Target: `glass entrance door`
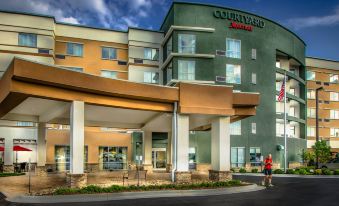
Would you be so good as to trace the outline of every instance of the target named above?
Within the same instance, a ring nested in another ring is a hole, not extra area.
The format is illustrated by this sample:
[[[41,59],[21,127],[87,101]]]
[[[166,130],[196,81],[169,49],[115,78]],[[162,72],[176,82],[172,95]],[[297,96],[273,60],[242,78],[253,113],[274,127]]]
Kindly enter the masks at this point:
[[[153,148],[152,151],[152,164],[154,169],[166,169],[166,162],[167,164],[166,155],[166,148]]]

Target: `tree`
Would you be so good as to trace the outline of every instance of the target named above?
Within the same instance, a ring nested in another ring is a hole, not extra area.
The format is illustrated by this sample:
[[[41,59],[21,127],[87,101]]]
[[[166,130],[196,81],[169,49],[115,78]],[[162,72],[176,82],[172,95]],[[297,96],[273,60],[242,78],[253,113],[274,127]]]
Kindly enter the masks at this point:
[[[327,145],[326,141],[322,140],[321,141],[317,141],[312,147],[316,157],[317,155],[320,163],[324,163],[328,162],[331,158],[331,150],[330,152],[331,147]]]

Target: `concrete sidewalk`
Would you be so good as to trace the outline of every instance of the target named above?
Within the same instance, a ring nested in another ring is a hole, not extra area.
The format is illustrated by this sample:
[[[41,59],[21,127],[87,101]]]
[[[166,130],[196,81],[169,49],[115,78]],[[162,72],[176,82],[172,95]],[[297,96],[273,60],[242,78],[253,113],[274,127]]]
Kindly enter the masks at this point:
[[[151,198],[176,197],[182,197],[205,196],[209,196],[230,194],[239,193],[258,191],[266,188],[255,184],[250,185],[234,187],[227,188],[213,189],[189,190],[173,190],[157,191],[135,192],[108,193],[106,194],[90,194],[68,195],[46,196],[20,196],[6,199],[7,201],[15,203],[54,203],[87,202],[105,201],[118,200],[136,199]]]
[[[339,178],[339,175],[304,175],[286,174],[273,174],[272,173],[273,177],[278,177],[295,178],[326,178],[324,179],[331,178]],[[233,176],[259,176],[263,177],[265,175],[262,173],[232,173]]]

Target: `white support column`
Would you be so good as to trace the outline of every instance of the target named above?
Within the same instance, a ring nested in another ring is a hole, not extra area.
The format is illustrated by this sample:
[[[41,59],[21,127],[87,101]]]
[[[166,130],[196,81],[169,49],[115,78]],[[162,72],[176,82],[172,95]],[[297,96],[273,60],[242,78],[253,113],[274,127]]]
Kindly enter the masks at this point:
[[[84,172],[84,102],[80,101],[73,101],[71,106],[70,123],[70,161],[70,173],[73,174],[83,174]]]
[[[177,141],[177,166],[176,170],[180,172],[188,172],[189,170],[189,120],[189,116],[187,115],[178,114],[177,117],[177,130],[178,134]]]
[[[150,131],[144,131],[143,136],[143,147],[144,145],[143,152],[143,161],[144,169],[150,171],[148,172],[152,172],[153,167],[152,162],[152,132]]]
[[[46,123],[39,123],[38,126],[38,130],[37,147],[37,166],[45,166],[46,162]]]
[[[211,135],[211,158],[212,170],[217,171],[230,171],[230,117],[218,117],[212,122]]]
[[[13,159],[14,154],[13,149],[13,141],[12,137],[5,137],[5,143],[4,147],[5,145],[4,158],[4,165],[7,166],[11,166],[13,165],[13,161],[14,157]]]

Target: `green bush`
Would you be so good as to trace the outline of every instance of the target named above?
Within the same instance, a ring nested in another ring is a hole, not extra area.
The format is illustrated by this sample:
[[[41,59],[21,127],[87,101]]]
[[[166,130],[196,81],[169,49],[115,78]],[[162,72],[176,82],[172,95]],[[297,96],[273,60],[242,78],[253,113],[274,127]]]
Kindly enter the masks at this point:
[[[331,171],[329,169],[325,168],[322,169],[322,174],[325,175],[331,175]]]
[[[306,169],[302,168],[303,169],[299,169],[298,171],[300,175],[307,175],[308,173]]]
[[[336,175],[339,175],[339,169],[338,169],[334,171],[335,176]]]
[[[315,169],[314,174],[317,175],[322,175],[322,170],[320,169]]]
[[[241,173],[246,173],[247,172],[245,168],[240,168],[239,171]]]
[[[292,169],[287,169],[286,172],[286,174],[294,174],[294,170]]]
[[[258,169],[256,168],[254,168],[250,171],[253,173],[258,173]]]
[[[235,173],[235,169],[233,168],[231,168],[230,171],[234,173]]]
[[[274,174],[283,174],[284,172],[284,171],[280,169],[276,169],[275,171],[274,169]]]
[[[25,175],[25,173],[0,173],[0,177],[16,176],[18,176]]]
[[[55,195],[80,194],[106,193],[122,192],[125,191],[125,192],[132,191],[141,191],[164,190],[188,190],[192,189],[213,188],[219,188],[224,187],[237,186],[241,185],[241,181],[237,180],[229,180],[231,181],[221,182],[208,182],[192,184],[175,184],[159,185],[135,186],[136,185],[125,186],[113,185],[109,187],[101,187],[93,185],[90,185],[79,189],[69,188],[60,188],[56,189],[53,193]]]

